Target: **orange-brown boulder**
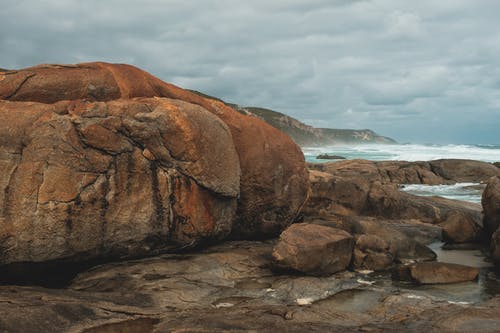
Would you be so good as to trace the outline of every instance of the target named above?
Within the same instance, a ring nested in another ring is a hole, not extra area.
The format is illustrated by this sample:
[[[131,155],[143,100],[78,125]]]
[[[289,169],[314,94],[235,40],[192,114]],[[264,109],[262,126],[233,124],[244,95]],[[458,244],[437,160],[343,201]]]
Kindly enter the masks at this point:
[[[280,238],[273,250],[273,258],[276,267],[280,269],[290,269],[310,275],[324,276],[345,270],[351,262],[354,242],[353,238],[350,234],[343,230],[320,225],[304,223],[299,223],[288,227],[280,236]]]
[[[84,260],[98,258],[133,257],[224,238],[231,232],[239,191],[240,174],[239,159],[228,128],[220,119],[199,106],[177,100],[144,98],[103,102],[65,101],[52,104],[0,101],[0,192],[0,261],[4,263],[48,261],[58,259]]]
[[[231,234],[237,238],[260,237],[277,234],[294,220],[305,201],[309,189],[307,171],[301,150],[288,136],[257,118],[240,114],[220,101],[209,99],[167,83],[133,66],[103,63],[87,63],[76,65],[42,65],[17,71],[0,72],[0,99],[15,101],[29,101],[45,103],[53,103],[64,100],[75,100],[106,101],[139,97],[165,97],[199,105],[221,119],[229,128],[239,159],[241,172],[240,195],[238,201],[236,218]],[[95,136],[97,131],[91,128],[87,132],[87,136]]]

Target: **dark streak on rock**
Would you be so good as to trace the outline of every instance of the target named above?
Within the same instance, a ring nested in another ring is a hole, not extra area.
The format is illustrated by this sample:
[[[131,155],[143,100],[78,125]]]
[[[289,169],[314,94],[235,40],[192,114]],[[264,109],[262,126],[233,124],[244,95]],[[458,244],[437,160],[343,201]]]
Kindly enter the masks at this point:
[[[164,209],[163,205],[159,186],[158,171],[158,167],[156,161],[150,162],[151,177],[152,195],[152,199],[155,209],[155,216],[152,222],[152,230],[155,232],[161,233],[163,223],[165,219],[164,213]]]
[[[9,95],[3,98],[6,100],[8,100],[15,96],[26,82],[32,77],[36,76],[36,74],[35,73],[31,73],[25,78],[23,80],[14,91]]]
[[[107,200],[107,195],[109,191],[109,176],[107,173],[105,176],[106,180],[103,184],[104,189],[103,193],[104,192],[103,196],[101,200],[101,209],[100,213],[101,225],[101,238],[102,236],[101,246],[103,247],[105,246],[105,242],[107,231],[107,227],[106,214],[109,204]]]

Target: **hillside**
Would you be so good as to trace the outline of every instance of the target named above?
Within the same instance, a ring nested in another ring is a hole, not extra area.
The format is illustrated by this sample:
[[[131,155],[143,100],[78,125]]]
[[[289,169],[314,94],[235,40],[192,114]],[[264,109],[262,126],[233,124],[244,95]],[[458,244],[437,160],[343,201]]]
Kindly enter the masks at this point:
[[[316,128],[309,125],[305,124],[294,118],[279,112],[259,107],[247,107],[224,102],[225,103],[241,113],[257,117],[265,121],[274,127],[286,133],[300,146],[313,146],[337,144],[350,144],[365,143],[388,144],[393,144],[397,142],[389,137],[381,136],[369,129],[343,129],[321,128]],[[196,91],[192,91],[204,97],[215,99],[220,101],[220,99]]]

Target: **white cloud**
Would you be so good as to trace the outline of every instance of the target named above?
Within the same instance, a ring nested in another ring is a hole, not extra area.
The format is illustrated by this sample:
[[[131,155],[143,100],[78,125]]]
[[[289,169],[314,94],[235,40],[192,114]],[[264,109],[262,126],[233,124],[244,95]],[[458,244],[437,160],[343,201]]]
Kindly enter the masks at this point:
[[[49,0],[44,2],[24,0],[5,2],[0,13],[0,68],[19,68],[41,63],[71,63],[96,60],[132,63],[165,80],[242,104],[270,107],[320,126],[370,128],[403,141],[417,139],[422,132],[444,140],[446,136],[472,141],[481,137],[479,124],[498,124],[500,97],[500,22],[497,17],[500,5],[497,0],[421,0],[417,2],[390,0],[349,1],[345,0],[258,0],[250,1],[222,0],[203,0],[192,2],[178,0],[110,1]],[[428,127],[430,118],[438,113],[442,123],[445,119],[449,123],[438,131]],[[464,128],[470,129],[459,133],[453,132]]]
[[[422,36],[424,32],[421,22],[420,16],[414,13],[404,12],[399,11],[395,11],[388,15],[385,21],[386,25],[387,33],[389,37],[398,38],[413,38]]]

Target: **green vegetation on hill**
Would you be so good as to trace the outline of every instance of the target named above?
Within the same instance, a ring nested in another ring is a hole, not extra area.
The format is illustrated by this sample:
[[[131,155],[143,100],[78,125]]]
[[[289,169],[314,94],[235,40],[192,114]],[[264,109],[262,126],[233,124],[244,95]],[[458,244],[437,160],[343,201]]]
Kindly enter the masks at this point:
[[[197,91],[191,91],[201,96],[221,101],[232,107],[237,111],[243,114],[256,117],[265,121],[274,127],[286,133],[300,146],[314,146],[336,144],[376,143],[379,144],[392,144],[397,142],[393,139],[379,135],[371,130],[367,129],[358,130],[348,129],[315,128],[309,125],[305,124],[294,118],[279,112],[259,107],[246,107],[235,104],[227,103],[215,97],[210,96]]]

